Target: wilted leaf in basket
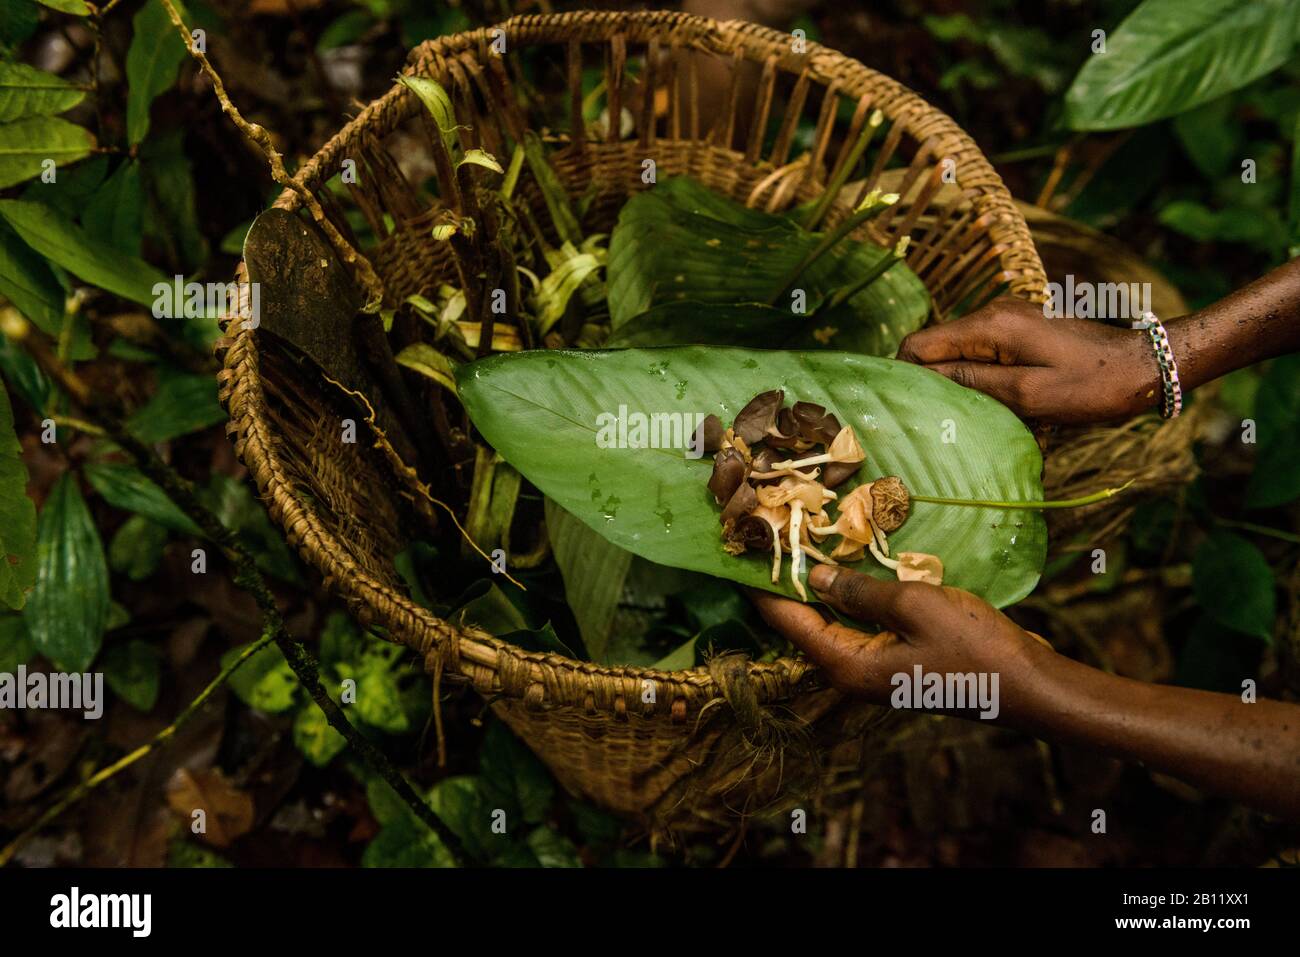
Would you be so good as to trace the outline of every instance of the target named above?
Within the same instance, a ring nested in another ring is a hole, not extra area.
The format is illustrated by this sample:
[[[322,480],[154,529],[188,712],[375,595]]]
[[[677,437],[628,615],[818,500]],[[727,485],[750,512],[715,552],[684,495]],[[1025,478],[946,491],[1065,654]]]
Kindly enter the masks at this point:
[[[930,309],[929,296],[919,279],[902,263],[896,263],[868,287],[832,309],[828,303],[831,295],[889,260],[893,252],[874,244],[847,239],[809,265],[795,285],[806,293],[803,314],[792,311],[788,296],[768,306],[774,283],[791,274],[826,234],[804,230],[791,218],[751,209],[713,192],[686,177],[675,177],[631,198],[623,208],[611,239],[607,272],[613,345],[665,345],[698,344],[829,347],[873,355],[892,355],[903,337],[923,325]]]
[[[731,422],[739,408],[758,392],[778,388],[825,407],[854,428],[868,457],[861,475],[837,489],[842,495],[864,476],[903,475],[914,493],[964,499],[1041,500],[1041,453],[1030,433],[1012,413],[993,399],[908,363],[850,354],[777,352],[697,347],[597,352],[533,352],[490,357],[459,369],[460,394],[476,426],[503,456],[553,500],[614,543],[649,560],[792,595],[789,585],[773,586],[767,561],[739,561],[722,550],[716,506],[705,486],[712,464],[710,458],[689,459],[681,447],[632,448],[630,442],[596,442],[612,416],[657,415],[663,429],[675,415],[688,432],[707,413]],[[1035,587],[1044,558],[1047,534],[1041,516],[1033,512],[920,504],[893,541],[899,550],[937,553],[949,571],[948,581],[1001,606],[1018,600]],[[863,564],[864,571],[886,578],[886,571]]]

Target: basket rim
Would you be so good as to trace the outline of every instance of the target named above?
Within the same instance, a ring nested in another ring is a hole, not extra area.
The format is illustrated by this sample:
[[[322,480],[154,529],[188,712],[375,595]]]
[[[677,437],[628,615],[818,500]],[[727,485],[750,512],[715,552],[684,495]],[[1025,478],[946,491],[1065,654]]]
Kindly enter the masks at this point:
[[[586,662],[551,653],[525,651],[474,627],[445,621],[363,569],[293,490],[279,456],[261,382],[256,331],[226,317],[215,349],[223,367],[218,374],[220,400],[232,420],[226,426],[239,458],[248,467],[271,516],[306,562],[321,572],[327,589],[342,598],[354,617],[381,625],[424,657],[429,666],[462,675],[483,695],[522,700],[526,708],[583,707],[588,713],[663,715],[665,704],[643,703],[644,681],[655,681],[675,723],[682,723],[722,692],[706,666],[675,672]],[[720,21],[673,11],[579,12],[517,16],[494,25],[426,41],[410,52],[403,74],[446,76],[449,61],[478,53],[486,63],[494,33],[502,29],[516,47],[564,41],[601,42],[618,35],[638,43],[654,38],[723,55],[743,53],[760,63],[785,47],[781,56],[827,87],[873,86],[878,108],[914,138],[948,156],[961,156],[962,183],[978,216],[983,219],[1004,268],[998,277],[1008,282],[1014,295],[1041,302],[1047,278],[1023,217],[997,174],[974,142],[952,119],[897,81],[812,40],[803,55],[788,52],[789,35],[745,21]],[[390,131],[420,108],[416,96],[399,82],[350,120],[301,167],[300,178],[311,188],[319,187],[342,153],[362,131]],[[782,658],[770,663],[748,662],[747,673],[760,703],[767,704],[826,686],[821,672],[805,658]],[[287,188],[272,205],[292,211],[301,206],[299,194]],[[248,279],[241,259],[236,279]]]

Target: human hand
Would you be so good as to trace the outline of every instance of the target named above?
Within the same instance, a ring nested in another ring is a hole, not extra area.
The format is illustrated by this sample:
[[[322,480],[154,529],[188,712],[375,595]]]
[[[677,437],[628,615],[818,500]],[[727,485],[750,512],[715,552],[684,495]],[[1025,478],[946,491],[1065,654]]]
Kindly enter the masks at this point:
[[[815,607],[764,592],[754,592],[753,599],[765,621],[803,651],[824,670],[832,686],[845,693],[861,696],[878,703],[887,703],[893,689],[892,677],[900,672],[910,675],[917,664],[927,673],[999,673],[1006,715],[1011,698],[1022,703],[1027,693],[1043,683],[1035,677],[1045,656],[1054,657],[1045,642],[1014,624],[1010,619],[971,593],[959,589],[922,583],[879,580],[843,567],[818,565],[809,574],[808,583],[822,600],[850,618],[877,623],[889,631],[870,635],[839,623],[826,621]]]
[[[1140,332],[1121,329],[1085,319],[1044,318],[1041,306],[1013,298],[999,298],[964,318],[911,333],[900,345],[898,358],[925,366],[965,386],[990,394],[1021,416],[1054,423],[1086,423],[1123,418],[1152,407],[1159,402],[1159,370],[1149,342]]]

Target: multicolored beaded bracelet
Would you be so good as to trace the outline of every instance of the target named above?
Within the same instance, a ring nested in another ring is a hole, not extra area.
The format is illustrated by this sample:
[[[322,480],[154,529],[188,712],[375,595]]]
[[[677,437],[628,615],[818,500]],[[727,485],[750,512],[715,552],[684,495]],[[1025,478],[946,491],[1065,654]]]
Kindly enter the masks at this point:
[[[1176,417],[1182,412],[1182,394],[1177,367],[1166,330],[1158,318],[1152,312],[1144,312],[1140,319],[1133,323],[1133,328],[1145,330],[1151,342],[1161,374],[1162,388],[1161,415],[1168,420]]]

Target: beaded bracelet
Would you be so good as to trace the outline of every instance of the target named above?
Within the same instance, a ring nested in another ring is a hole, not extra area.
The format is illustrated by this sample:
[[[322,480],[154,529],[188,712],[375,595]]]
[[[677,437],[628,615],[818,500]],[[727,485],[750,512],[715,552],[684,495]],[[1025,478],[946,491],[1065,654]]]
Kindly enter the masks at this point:
[[[1138,321],[1133,323],[1133,328],[1145,330],[1151,342],[1161,374],[1162,389],[1161,416],[1169,420],[1176,417],[1182,412],[1182,394],[1177,366],[1172,351],[1167,333],[1159,319],[1152,312],[1145,312]]]

